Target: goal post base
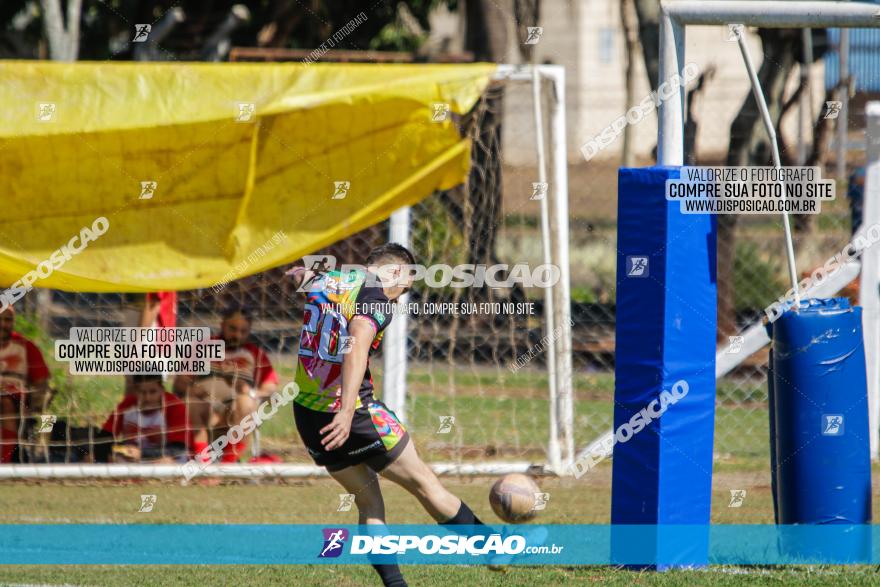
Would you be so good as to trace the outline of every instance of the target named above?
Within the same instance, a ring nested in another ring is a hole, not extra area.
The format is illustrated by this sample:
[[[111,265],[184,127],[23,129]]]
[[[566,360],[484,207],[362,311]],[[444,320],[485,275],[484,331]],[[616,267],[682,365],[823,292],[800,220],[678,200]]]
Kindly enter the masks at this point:
[[[614,420],[616,435],[612,474],[612,524],[709,524],[710,518],[715,397],[716,277],[716,222],[713,216],[681,214],[678,202],[668,202],[665,197],[665,181],[679,178],[679,167],[624,168],[619,170],[618,199],[617,303]],[[675,551],[663,553],[674,565]],[[702,552],[708,554],[708,534]],[[668,547],[658,542],[657,549]]]

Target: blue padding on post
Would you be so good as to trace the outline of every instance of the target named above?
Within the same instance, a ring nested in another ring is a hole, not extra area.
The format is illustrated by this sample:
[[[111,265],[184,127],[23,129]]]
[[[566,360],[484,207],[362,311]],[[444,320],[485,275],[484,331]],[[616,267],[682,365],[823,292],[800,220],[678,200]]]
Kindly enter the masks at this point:
[[[619,170],[615,393],[614,427],[618,435],[613,455],[612,524],[709,524],[710,510],[715,392],[716,305],[716,219],[709,215],[684,215],[679,212],[679,204],[665,201],[665,182],[681,175],[678,166]],[[658,567],[707,564],[708,536],[687,542],[664,540],[661,527],[653,544],[645,545],[658,551]],[[626,440],[626,429],[638,412],[646,408],[655,413],[661,401],[668,404],[665,412]],[[688,394],[675,402],[668,402],[674,383],[685,380]],[[641,271],[641,258],[647,258],[647,266]]]
[[[852,308],[846,298],[803,300],[797,312],[789,310],[769,327],[772,345],[769,381],[771,397],[774,405],[771,443],[777,524],[869,524],[871,520],[871,478],[866,370],[860,307]],[[853,547],[865,544],[857,539]]]

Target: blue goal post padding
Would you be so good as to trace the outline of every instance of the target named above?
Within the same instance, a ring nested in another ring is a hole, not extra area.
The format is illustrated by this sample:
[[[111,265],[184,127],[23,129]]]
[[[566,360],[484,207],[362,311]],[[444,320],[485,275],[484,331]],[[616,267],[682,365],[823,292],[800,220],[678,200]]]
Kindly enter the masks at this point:
[[[619,172],[615,389],[614,425],[616,436],[613,457],[611,524],[702,525],[710,521],[715,392],[716,314],[716,218],[712,215],[681,214],[678,202],[668,202],[665,197],[665,182],[680,177],[680,167],[620,168]],[[653,545],[645,545],[657,549],[657,567],[704,564],[708,561],[708,538],[688,542],[664,540],[661,528]]]

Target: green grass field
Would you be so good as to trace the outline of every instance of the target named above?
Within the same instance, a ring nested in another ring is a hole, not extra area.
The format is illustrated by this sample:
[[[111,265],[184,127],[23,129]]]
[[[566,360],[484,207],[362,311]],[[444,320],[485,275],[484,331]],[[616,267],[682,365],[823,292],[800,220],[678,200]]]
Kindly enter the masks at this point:
[[[833,567],[788,568],[779,570],[730,568],[659,573],[641,572],[590,567],[509,567],[500,572],[480,567],[413,566],[402,569],[406,579],[412,587],[451,585],[491,587],[510,586],[521,587],[571,585],[601,585],[614,587],[647,586],[678,587],[684,585],[708,585],[718,587],[749,585],[768,585],[863,586],[876,585],[880,575],[871,567],[840,568]],[[221,567],[177,566],[110,567],[106,566],[76,567],[14,567],[0,568],[0,585],[97,585],[109,587],[210,586],[242,585],[247,586],[359,587],[381,584],[371,568],[355,566],[329,568],[321,567],[248,566]]]
[[[85,481],[0,482],[0,524],[66,523],[185,523],[356,524],[356,513],[336,512],[340,490],[329,478],[294,481],[228,482],[215,486],[197,482],[186,487],[171,481]],[[430,459],[481,458],[493,451],[496,458],[527,455],[541,461],[549,407],[542,395],[546,382],[540,372],[506,373],[502,380],[495,372],[444,373],[411,370],[408,424],[421,452]],[[410,585],[557,585],[565,583],[621,585],[804,585],[871,585],[880,579],[872,567],[724,568],[660,573],[638,572],[601,567],[508,567],[501,572],[479,567],[435,566],[404,568]],[[766,410],[761,402],[761,391],[726,380],[719,387],[713,490],[712,523],[760,524],[773,522],[767,457]],[[226,585],[378,585],[377,578],[368,566],[1,566],[0,585],[174,585],[189,586]],[[543,477],[538,482],[552,497],[538,521],[557,524],[609,523],[611,467],[606,461],[580,480]],[[606,374],[579,374],[575,380],[579,444],[611,425],[613,382]],[[59,398],[61,406],[100,413],[118,401],[118,381],[84,380]],[[444,482],[485,520],[495,520],[488,503],[488,490],[494,478],[445,477]],[[416,501],[395,486],[383,482],[390,523],[431,523]],[[298,440],[289,414],[281,414],[263,427],[264,445],[289,457],[297,457]],[[456,424],[453,436],[436,435],[437,414],[456,414]],[[152,513],[138,513],[140,494],[156,494],[158,503]],[[740,508],[728,508],[730,490],[745,489],[748,497]]]
[[[432,366],[414,365],[408,372],[408,400],[405,424],[422,442],[423,455],[427,460],[476,459],[492,456],[508,458],[543,458],[549,426],[546,371],[526,368],[513,373],[503,366],[493,368],[478,366],[451,369],[445,364]],[[716,453],[749,458],[761,457],[767,453],[767,433],[766,388],[748,382],[721,380],[718,390]],[[65,377],[56,370],[56,385],[61,390],[52,403],[52,411],[78,425],[100,425],[121,398],[122,377]],[[611,428],[613,419],[613,374],[609,372],[579,373],[573,376],[576,444],[583,446]],[[285,410],[261,427],[264,447],[286,458],[307,461],[289,413]],[[293,379],[292,358],[278,355],[273,360],[283,384]],[[455,427],[451,434],[437,434],[439,416],[455,415]],[[382,367],[377,364],[373,370],[377,389],[381,389]]]
[[[68,523],[181,523],[356,524],[356,513],[336,512],[342,490],[327,478],[303,480],[182,484],[172,481],[36,481],[0,482],[0,524]],[[423,365],[410,369],[407,424],[426,460],[526,459],[542,463],[549,418],[545,372],[526,368],[513,374],[505,368],[448,369],[444,364],[430,369]],[[879,578],[872,568],[716,568],[655,574],[596,567],[510,567],[500,572],[484,568],[435,566],[405,568],[410,585],[557,585],[562,583],[624,585],[681,585],[687,583],[714,585],[766,584],[797,585],[805,583],[871,585]],[[716,427],[712,523],[772,524],[764,386],[726,380],[719,382]],[[199,566],[0,566],[0,584],[55,585],[377,585],[377,579],[370,567]],[[611,467],[606,461],[580,480],[541,477],[539,483],[552,497],[537,521],[556,524],[609,523]],[[611,427],[613,410],[613,376],[608,373],[579,373],[574,377],[577,441],[580,446]],[[83,414],[91,414],[93,424],[112,409],[121,396],[121,380],[112,378],[70,378],[59,376],[62,391],[52,404],[55,412],[84,422]],[[285,411],[262,426],[263,447],[296,462],[307,462],[289,413]],[[449,477],[443,481],[485,520],[495,520],[488,503],[488,491],[495,478]],[[384,482],[389,523],[431,523],[416,501],[397,487]],[[153,513],[138,513],[140,494],[155,494],[158,500]],[[439,415],[455,415],[455,430],[448,435],[437,434]],[[745,489],[748,497],[740,508],[729,508],[730,490]],[[275,362],[284,383],[293,375],[288,361],[281,357]]]
[[[228,482],[217,486],[198,483],[186,486],[173,482],[0,482],[0,524],[85,523],[157,524],[180,523],[352,524],[357,522],[356,512],[336,512],[339,489],[329,478],[281,482]],[[503,571],[455,566],[405,567],[411,585],[558,585],[562,583],[625,585],[738,585],[779,584],[873,585],[880,577],[870,567],[723,568],[665,573],[643,573],[600,567],[509,567]],[[0,584],[55,585],[172,585],[195,586],[240,584],[249,585],[377,585],[372,569],[352,566],[232,566],[63,566],[0,566]],[[610,465],[604,464],[582,479],[539,478],[540,487],[552,495],[548,506],[536,521],[547,523],[608,523],[610,507]],[[730,471],[727,465],[716,466],[712,523],[772,523],[772,505],[766,471]],[[486,497],[493,478],[445,477],[445,483],[472,506],[485,521],[495,521]],[[412,497],[391,484],[383,482],[390,523],[428,523],[432,522]],[[749,491],[741,508],[729,508],[729,486]],[[153,512],[139,514],[140,494],[153,493],[158,498]]]

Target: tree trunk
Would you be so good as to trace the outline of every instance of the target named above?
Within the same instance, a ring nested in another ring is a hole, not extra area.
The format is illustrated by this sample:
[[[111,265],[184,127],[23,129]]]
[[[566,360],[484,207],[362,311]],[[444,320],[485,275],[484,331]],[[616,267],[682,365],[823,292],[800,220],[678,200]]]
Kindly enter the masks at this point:
[[[635,15],[635,7],[632,0],[621,0],[620,5],[621,22],[624,34],[626,62],[625,69],[625,86],[626,106],[627,110],[635,104],[635,62],[639,44],[637,19]],[[634,161],[633,150],[633,126],[628,124],[624,127],[622,155],[622,167],[631,167]]]
[[[708,81],[714,77],[716,70],[714,66],[709,66],[700,75],[696,84],[693,89],[687,92],[686,97],[686,112],[684,130],[684,159],[685,165],[692,166],[697,165],[697,149],[696,142],[698,131],[698,121],[695,111],[695,105],[701,92],[703,92]]]
[[[465,32],[465,49],[473,53],[476,61],[486,61],[499,63],[505,61],[508,43],[507,32],[507,20],[513,13],[511,0],[467,0],[465,8],[466,23]]]
[[[79,47],[79,38],[82,0],[67,0],[66,27],[59,0],[41,0],[40,3],[43,16],[43,26],[50,52],[50,58],[55,61],[64,61],[71,62],[77,60]]]
[[[634,0],[634,5],[638,20],[639,37],[649,82],[652,90],[656,90],[659,84],[658,78],[659,74],[659,24],[660,4],[659,0]]]
[[[470,221],[468,241],[470,262],[476,264],[493,262],[497,232],[501,213],[502,156],[501,152],[502,136],[503,93],[499,91],[489,91],[484,99],[486,103],[474,139],[473,164],[468,183],[466,207]],[[507,23],[513,8],[511,0],[467,0],[466,8],[465,50],[472,52],[476,61],[501,62],[505,60],[508,46]]]
[[[794,67],[797,47],[800,40],[800,31],[788,29],[767,29],[759,31],[762,44],[763,59],[757,75],[764,93],[772,121],[778,125],[782,104],[782,96],[786,82]],[[766,134],[761,132],[763,128],[759,108],[753,94],[750,90],[731,126],[729,147],[726,165],[731,166],[770,165],[767,155],[769,151]],[[734,278],[736,215],[719,215],[718,220],[718,252],[717,259],[718,307],[718,322],[719,338],[723,340],[737,332]]]

